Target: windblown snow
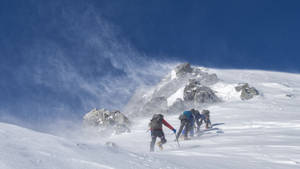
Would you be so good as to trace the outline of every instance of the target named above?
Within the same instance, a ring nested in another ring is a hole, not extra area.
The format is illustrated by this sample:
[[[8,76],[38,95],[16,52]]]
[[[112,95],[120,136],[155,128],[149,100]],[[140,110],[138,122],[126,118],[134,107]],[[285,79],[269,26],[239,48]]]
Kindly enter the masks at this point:
[[[171,80],[178,78],[177,77],[175,70],[172,70],[171,73]]]
[[[269,168],[276,169],[300,169],[300,113],[299,109],[300,97],[300,75],[287,73],[249,70],[232,70],[206,69],[211,73],[216,73],[221,81],[211,87],[224,102],[205,107],[211,111],[212,124],[216,124],[215,130],[205,132],[189,141],[180,141],[180,149],[174,140],[176,136],[167,128],[163,128],[168,141],[164,146],[164,150],[160,151],[157,147],[154,153],[149,153],[150,134],[147,130],[149,120],[151,115],[135,120],[131,133],[116,135],[105,138],[100,136],[96,137],[88,137],[82,136],[81,139],[75,138],[56,136],[49,134],[34,131],[10,124],[0,123],[0,169],[7,169],[108,169],[151,168],[220,169],[265,169]],[[241,82],[249,83],[260,91],[260,95],[246,101],[239,100],[239,93],[234,90],[234,86]],[[165,119],[176,128],[179,126],[178,114],[166,114]],[[177,98],[182,98],[183,88],[179,90],[167,99],[170,106]]]
[[[215,92],[216,90],[216,95],[223,100],[230,101],[235,101],[240,100],[240,96],[241,92],[237,92],[235,89],[235,86],[238,84],[228,84],[223,82],[219,82],[212,86],[212,88]]]
[[[172,106],[176,100],[177,99],[182,99],[183,100],[184,91],[184,87],[183,87],[179,89],[178,89],[175,93],[168,98],[167,101],[168,106]]]

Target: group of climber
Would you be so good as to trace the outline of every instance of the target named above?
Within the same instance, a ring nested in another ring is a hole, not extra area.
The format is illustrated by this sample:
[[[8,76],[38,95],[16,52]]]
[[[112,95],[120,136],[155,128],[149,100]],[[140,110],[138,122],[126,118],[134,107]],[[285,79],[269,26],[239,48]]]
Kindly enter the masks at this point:
[[[196,127],[196,133],[200,133],[200,127],[204,121],[206,129],[211,128],[210,114],[209,110],[207,110],[203,109],[201,113],[197,110],[193,109],[185,111],[179,116],[180,123],[180,126],[178,132],[176,132],[176,129],[169,124],[164,118],[162,114],[154,114],[149,124],[152,139],[150,145],[150,152],[154,151],[154,148],[157,137],[161,140],[157,143],[160,149],[163,149],[162,145],[166,143],[167,141],[164,135],[164,133],[162,129],[162,125],[164,125],[174,132],[176,136],[176,138],[177,142],[179,138],[182,133],[184,140],[190,139],[188,137],[188,136],[193,137],[194,135],[194,130]]]

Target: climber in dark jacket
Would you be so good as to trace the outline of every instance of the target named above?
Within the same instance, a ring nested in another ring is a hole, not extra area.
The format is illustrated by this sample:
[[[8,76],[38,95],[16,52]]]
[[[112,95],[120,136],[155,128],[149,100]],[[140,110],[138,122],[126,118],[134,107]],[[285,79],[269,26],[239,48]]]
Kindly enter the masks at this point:
[[[212,127],[210,117],[210,111],[205,109],[204,110],[203,109],[201,113],[202,117],[200,122],[200,126],[201,125],[203,121],[204,121],[206,125],[205,126],[206,130],[207,129]]]
[[[162,130],[162,125],[164,125],[170,129],[176,134],[176,129],[175,129],[165,120],[164,119],[162,114],[154,114],[149,124],[150,129],[151,133],[151,137],[152,139],[150,145],[150,150],[151,152],[154,151],[154,147],[156,140],[157,136],[158,137],[162,140],[159,142],[158,141],[158,145],[161,150],[163,149],[162,145],[166,143],[167,141],[164,135],[163,128]]]
[[[198,110],[196,110],[192,109],[193,115],[195,119],[196,127],[197,128],[196,132],[199,132],[200,131],[200,127],[204,121],[205,123],[205,128],[207,129],[212,127],[211,124],[209,113],[210,113],[209,110],[202,110],[201,115]]]

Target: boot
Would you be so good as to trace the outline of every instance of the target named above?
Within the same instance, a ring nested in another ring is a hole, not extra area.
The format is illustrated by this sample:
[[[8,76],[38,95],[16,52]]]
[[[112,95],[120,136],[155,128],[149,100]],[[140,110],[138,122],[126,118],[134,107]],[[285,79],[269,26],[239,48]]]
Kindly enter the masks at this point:
[[[163,148],[161,141],[158,141],[157,144],[160,150],[161,150],[162,152]]]

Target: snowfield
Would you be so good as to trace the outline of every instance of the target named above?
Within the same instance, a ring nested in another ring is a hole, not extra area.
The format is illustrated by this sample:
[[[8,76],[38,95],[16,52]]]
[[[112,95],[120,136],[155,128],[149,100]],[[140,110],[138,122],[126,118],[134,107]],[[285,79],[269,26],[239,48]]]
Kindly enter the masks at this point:
[[[252,70],[232,70],[206,69],[210,73],[216,73],[221,81],[211,87],[224,102],[205,107],[211,111],[212,124],[216,124],[213,130],[202,132],[201,135],[187,141],[180,140],[180,149],[174,140],[175,136],[167,127],[163,128],[168,141],[164,146],[164,150],[160,151],[157,146],[154,153],[149,153],[150,134],[147,130],[149,121],[151,116],[136,119],[131,133],[106,137],[85,137],[79,138],[61,137],[34,131],[10,124],[0,123],[0,169],[7,169],[110,169],[114,168],[119,169],[168,168],[173,169],[177,168],[196,169],[300,169],[300,74]],[[234,85],[241,82],[246,82],[260,91],[260,95],[248,101],[239,100],[239,93],[234,90]],[[179,128],[178,114],[166,114],[165,119],[176,128]],[[182,91],[178,91],[167,100],[170,106],[178,97],[182,97]],[[173,74],[171,78],[177,78]]]

